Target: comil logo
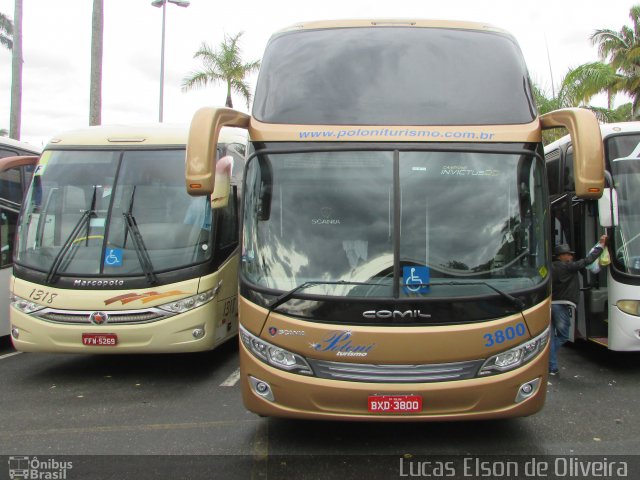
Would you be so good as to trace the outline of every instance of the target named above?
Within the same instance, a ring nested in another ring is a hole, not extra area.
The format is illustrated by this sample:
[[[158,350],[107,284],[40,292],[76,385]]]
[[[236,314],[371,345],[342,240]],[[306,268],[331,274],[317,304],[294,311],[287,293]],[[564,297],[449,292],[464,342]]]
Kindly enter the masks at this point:
[[[68,479],[67,472],[73,468],[72,462],[68,461],[60,461],[55,459],[49,458],[45,460],[41,460],[37,457],[19,456],[10,456],[8,461],[9,471],[9,478],[14,479],[53,480],[64,480]]]

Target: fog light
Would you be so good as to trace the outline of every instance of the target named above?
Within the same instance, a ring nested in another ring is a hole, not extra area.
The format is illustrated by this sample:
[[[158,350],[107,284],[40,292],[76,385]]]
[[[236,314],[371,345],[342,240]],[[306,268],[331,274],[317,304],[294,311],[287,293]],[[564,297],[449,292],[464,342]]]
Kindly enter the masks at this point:
[[[274,396],[270,386],[268,383],[258,379],[250,376],[249,379],[252,387],[255,393],[261,397],[273,402],[274,400]]]
[[[519,403],[529,398],[534,395],[537,391],[540,383],[541,378],[538,378],[521,385],[516,396],[515,403]]]
[[[13,327],[11,329],[11,334],[14,339],[18,339],[20,334],[19,328]]]
[[[203,328],[197,328],[192,331],[192,335],[194,339],[199,339],[203,337],[205,333],[205,332]]]

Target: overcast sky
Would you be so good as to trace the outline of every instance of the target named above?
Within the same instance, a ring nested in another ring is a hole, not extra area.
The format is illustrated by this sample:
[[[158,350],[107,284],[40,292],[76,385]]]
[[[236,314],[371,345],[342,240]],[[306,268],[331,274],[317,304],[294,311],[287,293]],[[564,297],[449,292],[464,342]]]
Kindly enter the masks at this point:
[[[510,31],[517,39],[522,49],[533,81],[551,92],[551,71],[556,85],[570,67],[597,60],[597,51],[588,38],[597,28],[608,28],[618,31],[623,24],[630,24],[629,8],[640,0],[446,0],[391,0],[387,1],[355,0],[322,0],[318,2],[299,0],[192,0],[188,8],[167,4],[164,117],[166,123],[189,123],[194,112],[204,105],[224,105],[226,91],[222,85],[182,93],[180,86],[183,77],[202,66],[192,55],[204,41],[215,47],[228,35],[244,31],[242,39],[243,57],[247,61],[260,59],[270,35],[277,30],[301,21],[346,18],[430,18],[487,22]],[[88,125],[92,0],[23,0],[23,54],[24,58],[21,139],[41,146],[58,132]],[[158,120],[162,9],[153,7],[150,0],[104,0],[104,35],[102,123],[150,123]],[[3,48],[0,54],[0,128],[9,128],[11,69],[11,53]],[[0,11],[13,19],[14,0],[0,0]],[[234,107],[246,111],[244,101],[235,95]]]

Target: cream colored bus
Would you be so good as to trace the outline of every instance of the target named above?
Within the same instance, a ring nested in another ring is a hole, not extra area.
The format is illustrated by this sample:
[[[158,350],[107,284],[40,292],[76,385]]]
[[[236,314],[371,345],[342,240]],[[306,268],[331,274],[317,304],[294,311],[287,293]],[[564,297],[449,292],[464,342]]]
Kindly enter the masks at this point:
[[[0,338],[8,336],[10,331],[9,320],[9,286],[12,268],[15,231],[23,196],[30,182],[37,161],[40,154],[40,149],[27,143],[0,137]]]
[[[238,179],[243,170],[246,133],[230,129],[221,134],[216,157],[221,157],[217,187],[210,197],[190,197],[184,189],[186,127],[162,125],[145,127],[95,127],[64,133],[51,140],[43,152],[24,202],[18,229],[10,312],[11,336],[16,350],[37,352],[122,353],[189,352],[211,349],[237,334],[238,207]]]
[[[566,126],[574,139],[577,196],[600,197],[604,185],[602,146],[596,117],[584,110],[562,110],[538,117],[523,56],[512,35],[484,24],[440,21],[355,21],[298,24],[274,35],[265,49],[251,116],[227,109],[202,109],[193,117],[187,150],[187,187],[194,194],[208,195],[214,188],[216,134],[223,125],[247,128],[250,140],[244,178],[242,256],[240,275],[240,359],[243,400],[248,409],[261,415],[338,420],[457,420],[530,415],[542,408],[546,393],[550,312],[550,217],[541,129]]]

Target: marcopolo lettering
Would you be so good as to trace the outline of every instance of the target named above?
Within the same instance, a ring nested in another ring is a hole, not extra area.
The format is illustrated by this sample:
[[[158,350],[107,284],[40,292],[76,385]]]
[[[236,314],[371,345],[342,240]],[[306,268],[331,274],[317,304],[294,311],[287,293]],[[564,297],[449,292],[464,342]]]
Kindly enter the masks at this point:
[[[120,279],[100,280],[84,280],[76,279],[73,283],[73,287],[120,287],[124,286],[124,280]]]
[[[363,312],[363,317],[370,319],[388,319],[392,318],[394,319],[411,318],[415,319],[420,318],[431,318],[431,314],[424,314],[419,310],[408,310],[404,311],[396,310],[371,310]]]

